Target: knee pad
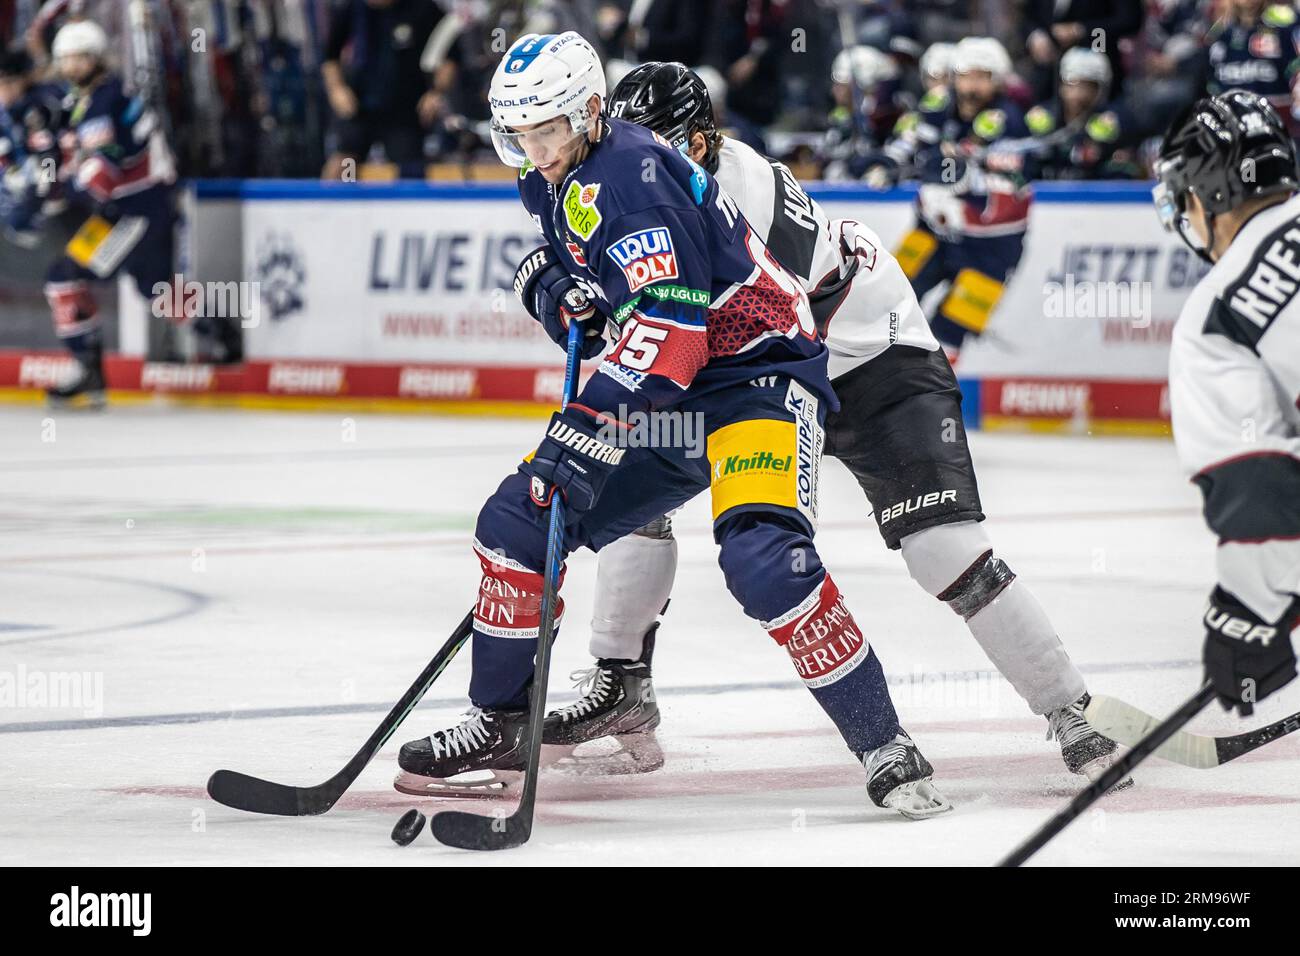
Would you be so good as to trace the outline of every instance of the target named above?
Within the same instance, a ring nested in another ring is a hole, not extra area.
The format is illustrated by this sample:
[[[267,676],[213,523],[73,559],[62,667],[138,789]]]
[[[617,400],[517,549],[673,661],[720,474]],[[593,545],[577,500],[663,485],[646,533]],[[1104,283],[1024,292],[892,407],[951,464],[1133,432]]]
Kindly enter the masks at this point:
[[[932,527],[903,538],[900,543],[903,556],[911,575],[925,590],[946,603],[964,619],[968,619],[988,604],[1009,585],[1015,576],[1001,559],[993,557],[992,545],[980,522],[964,521]]]

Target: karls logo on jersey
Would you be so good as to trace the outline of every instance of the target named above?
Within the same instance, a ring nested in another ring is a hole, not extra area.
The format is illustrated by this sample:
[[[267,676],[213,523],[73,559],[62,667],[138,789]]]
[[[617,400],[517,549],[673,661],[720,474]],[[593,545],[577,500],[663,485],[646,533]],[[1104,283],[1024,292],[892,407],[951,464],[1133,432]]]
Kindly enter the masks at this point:
[[[815,528],[817,521],[819,468],[824,442],[824,433],[818,420],[819,406],[818,398],[797,382],[792,380],[788,386],[784,407],[795,415],[796,437],[796,489],[798,510],[806,516]]]
[[[602,220],[602,216],[595,204],[601,185],[597,183],[583,185],[575,180],[570,184],[563,201],[566,220],[570,229],[584,240],[589,240]]]
[[[678,278],[679,272],[669,230],[665,227],[654,227],[631,233],[623,237],[609,247],[608,254],[622,270],[630,290],[634,293],[651,283]]]
[[[882,525],[903,515],[933,507],[940,504],[949,503],[956,503],[956,489],[946,489],[942,491],[931,492],[911,498],[884,508],[879,514],[879,524]]]

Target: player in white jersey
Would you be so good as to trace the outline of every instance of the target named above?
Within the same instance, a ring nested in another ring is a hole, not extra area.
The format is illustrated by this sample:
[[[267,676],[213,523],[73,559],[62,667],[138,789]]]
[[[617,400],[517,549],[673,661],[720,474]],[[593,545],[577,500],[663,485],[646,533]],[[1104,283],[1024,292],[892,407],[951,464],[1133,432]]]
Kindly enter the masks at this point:
[[[1297,676],[1291,634],[1300,619],[1300,197],[1294,145],[1279,117],[1262,96],[1237,89],[1193,103],[1169,128],[1157,166],[1156,205],[1166,229],[1176,232],[1200,257],[1214,264],[1187,298],[1174,330],[1170,363],[1170,399],[1175,440],[1182,467],[1203,492],[1205,521],[1219,539],[1216,557],[1218,579],[1205,613],[1204,669],[1223,706],[1249,716],[1255,704]]]
[[[913,579],[960,615],[992,661],[1037,714],[1045,716],[1070,771],[1095,776],[1113,761],[1115,743],[1094,731],[1081,716],[1088,697],[1084,681],[1032,593],[994,552],[985,530],[977,485],[963,426],[958,383],[898,262],[871,229],[854,220],[831,220],[783,165],[716,131],[707,91],[697,76],[680,63],[648,63],[631,72],[610,95],[610,114],[654,129],[715,176],[775,258],[805,286],[819,331],[830,353],[829,373],[843,409],[827,419],[825,453],[842,461],[858,480],[872,505],[886,546],[900,551]],[[597,738],[613,737],[631,758],[629,770],[655,769],[662,759],[652,734],[660,719],[651,685],[650,662],[658,616],[666,607],[676,570],[676,545],[667,516],[601,550],[590,647],[597,667],[583,673],[584,695],[574,704],[548,714],[545,741],[552,746],[573,747]]]

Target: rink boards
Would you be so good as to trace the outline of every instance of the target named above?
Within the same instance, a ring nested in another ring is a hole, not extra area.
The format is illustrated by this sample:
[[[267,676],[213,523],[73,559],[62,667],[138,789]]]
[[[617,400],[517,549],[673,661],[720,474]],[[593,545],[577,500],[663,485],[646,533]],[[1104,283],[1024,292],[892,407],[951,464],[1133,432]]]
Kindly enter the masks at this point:
[[[271,407],[541,414],[558,400],[562,356],[509,291],[514,263],[538,241],[511,184],[329,184],[275,181],[207,181],[193,184],[185,247],[185,276],[205,282],[205,301],[222,314],[241,317],[248,360],[243,366],[173,365],[143,361],[149,318],[140,299],[125,289],[119,324],[120,348],[107,370],[113,401],[171,400]],[[1159,230],[1145,183],[1038,185],[1025,252],[984,337],[965,347],[959,363],[968,422],[973,428],[1164,434],[1169,427],[1165,381],[1169,337],[1181,303],[1202,269],[1189,252]],[[809,190],[833,215],[860,218],[892,248],[914,221],[915,190],[882,192],[816,183]],[[67,360],[46,348],[0,350],[0,398],[35,400]]]

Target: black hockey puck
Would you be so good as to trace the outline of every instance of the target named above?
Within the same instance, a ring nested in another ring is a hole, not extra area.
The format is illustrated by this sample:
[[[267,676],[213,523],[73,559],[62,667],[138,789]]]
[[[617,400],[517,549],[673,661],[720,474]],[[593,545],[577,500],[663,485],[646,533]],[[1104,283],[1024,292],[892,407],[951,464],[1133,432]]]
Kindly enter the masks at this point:
[[[391,838],[397,845],[406,846],[413,842],[425,826],[426,818],[418,809],[412,809],[403,814],[392,831]]]

